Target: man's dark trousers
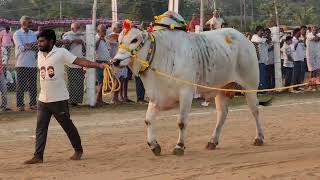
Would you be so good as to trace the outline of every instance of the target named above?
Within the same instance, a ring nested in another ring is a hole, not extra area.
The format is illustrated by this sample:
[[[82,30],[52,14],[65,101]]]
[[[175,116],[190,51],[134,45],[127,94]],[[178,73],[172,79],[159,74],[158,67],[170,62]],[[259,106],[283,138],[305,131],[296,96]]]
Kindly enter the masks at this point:
[[[66,101],[53,102],[49,103],[38,102],[37,128],[36,129],[36,139],[35,152],[34,156],[39,159],[43,159],[44,152],[46,144],[47,138],[48,128],[52,114],[58,122],[66,133],[75,151],[82,151],[82,149],[81,140],[77,129],[70,118],[68,102],[68,100],[64,100]]]

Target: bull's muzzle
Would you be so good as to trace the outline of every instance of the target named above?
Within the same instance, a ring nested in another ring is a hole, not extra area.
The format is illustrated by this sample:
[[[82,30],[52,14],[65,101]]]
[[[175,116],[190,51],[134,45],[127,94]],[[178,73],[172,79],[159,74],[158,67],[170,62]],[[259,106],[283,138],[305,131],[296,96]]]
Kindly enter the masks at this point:
[[[114,59],[112,63],[114,66],[119,67],[122,60],[120,59]]]

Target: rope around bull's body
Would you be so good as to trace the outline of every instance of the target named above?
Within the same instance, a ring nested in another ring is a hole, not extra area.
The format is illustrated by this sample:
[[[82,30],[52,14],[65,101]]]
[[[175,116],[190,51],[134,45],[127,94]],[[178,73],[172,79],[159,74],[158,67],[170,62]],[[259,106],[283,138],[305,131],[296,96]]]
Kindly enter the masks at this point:
[[[205,89],[213,90],[217,91],[232,92],[246,93],[261,92],[266,92],[281,91],[293,88],[301,87],[310,85],[308,84],[310,83],[302,83],[300,84],[283,87],[268,89],[264,89],[260,90],[256,89],[249,89],[251,90],[245,89],[229,89],[212,87],[195,83],[190,81],[184,80],[171,75],[157,70],[153,68],[150,69],[159,75],[178,82],[189,85]],[[149,63],[148,65],[147,61],[141,59],[136,55],[134,56],[132,56],[135,60],[140,62],[141,66],[143,66],[143,69],[145,69],[149,68]],[[316,83],[316,85],[319,85],[319,83]]]
[[[166,73],[161,72],[155,69],[150,69],[153,71],[157,74],[159,75],[178,82],[200,88],[212,90],[216,91],[233,92],[245,93],[262,92],[266,92],[281,91],[293,88],[295,88],[309,85],[309,83],[302,83],[300,84],[283,87],[268,89],[264,89],[260,90],[256,89],[242,89],[244,90],[236,89],[229,89],[213,87],[208,86],[195,83],[190,81],[184,80],[168,74]],[[115,72],[110,66],[106,66],[104,70],[103,89],[103,95],[110,95],[115,92],[120,90],[121,86],[120,81],[119,79],[115,77]],[[136,60],[141,61],[138,57]],[[145,64],[145,62],[141,62],[141,64]],[[319,85],[319,82],[315,84]]]
[[[212,87],[195,83],[186,80],[180,79],[165,73],[159,71],[154,69],[153,71],[157,74],[159,75],[178,82],[189,85],[201,88],[206,89],[218,91],[233,92],[245,93],[262,92],[263,92],[281,91],[293,88],[295,88],[309,85],[309,83],[305,83],[294,85],[283,87],[268,89],[264,89],[260,90],[256,89],[247,90],[245,89],[241,90],[237,89],[229,89]]]

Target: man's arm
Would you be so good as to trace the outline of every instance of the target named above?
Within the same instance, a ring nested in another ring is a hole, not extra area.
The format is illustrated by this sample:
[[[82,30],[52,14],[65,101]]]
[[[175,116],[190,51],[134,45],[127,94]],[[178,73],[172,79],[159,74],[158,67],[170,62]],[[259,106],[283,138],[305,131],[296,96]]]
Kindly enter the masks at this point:
[[[22,52],[26,50],[22,41],[20,37],[20,35],[17,31],[13,36],[13,39],[14,43],[20,52]]]
[[[2,41],[3,37],[2,32],[0,32],[0,46],[2,46]]]
[[[70,42],[72,43],[84,45],[84,41],[81,39],[75,39]]]
[[[78,65],[82,67],[93,68],[97,68],[104,69],[107,63],[105,64],[101,64],[94,62],[88,60],[84,58],[76,58],[76,60],[72,63]]]
[[[10,35],[13,46],[15,46],[14,39],[13,40],[13,35],[11,33]]]

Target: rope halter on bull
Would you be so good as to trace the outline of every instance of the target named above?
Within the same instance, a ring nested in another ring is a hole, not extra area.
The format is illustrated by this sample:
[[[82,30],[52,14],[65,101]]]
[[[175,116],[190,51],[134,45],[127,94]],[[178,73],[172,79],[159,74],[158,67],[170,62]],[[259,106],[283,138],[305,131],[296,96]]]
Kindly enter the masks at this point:
[[[305,86],[312,86],[319,85],[320,83],[315,81],[314,79],[312,80],[308,83],[304,83],[290,86],[277,88],[257,90],[258,89],[245,90],[247,89],[231,89],[211,87],[205,85],[197,84],[193,82],[181,79],[178,78],[163,72],[161,72],[153,68],[150,68],[151,63],[152,63],[156,49],[156,41],[155,36],[151,33],[154,32],[152,23],[147,30],[148,34],[148,38],[151,42],[151,43],[146,60],[141,59],[137,54],[142,48],[145,44],[145,40],[140,43],[137,48],[133,49],[128,48],[125,44],[120,44],[119,49],[121,49],[125,50],[131,54],[130,56],[133,60],[134,61],[138,61],[141,65],[140,73],[142,73],[149,69],[149,68],[153,71],[157,74],[159,75],[178,82],[196,87],[206,89],[217,91],[232,92],[246,93],[261,92],[266,92],[281,91],[293,88]],[[183,30],[187,31],[185,23],[177,22],[180,23],[185,26],[180,27],[176,27],[173,25],[165,25],[157,23],[155,23],[158,27],[160,24],[160,26],[168,28],[172,30],[176,29]],[[129,20],[125,20],[124,24],[123,24],[125,32],[127,33],[131,30],[132,26],[131,22]],[[161,15],[160,17],[156,17],[156,22],[159,21],[159,18],[163,18]]]
[[[187,23],[184,21],[180,20],[175,17],[170,13],[166,13],[164,14],[159,16],[155,16],[155,22],[150,24],[147,31],[148,33],[148,39],[145,39],[139,44],[137,48],[133,49],[131,49],[124,44],[120,44],[119,49],[122,49],[128,52],[130,52],[130,56],[134,61],[138,61],[139,62],[141,66],[140,73],[142,73],[148,69],[153,61],[154,56],[156,49],[156,41],[155,37],[152,32],[156,31],[153,28],[154,25],[163,27],[167,29],[175,30],[175,29],[179,30],[188,31],[187,28]],[[149,40],[151,42],[146,59],[144,60],[139,57],[137,53],[144,47],[145,43],[146,40]],[[123,22],[123,26],[124,34],[127,34],[132,28],[132,22],[127,19]],[[160,23],[163,18],[166,18],[164,17],[170,18],[179,24],[181,27],[176,26],[173,24],[168,25]]]
[[[137,61],[140,63],[141,67],[139,73],[142,73],[147,70],[150,66],[153,60],[156,49],[156,43],[154,35],[150,32],[148,34],[148,39],[143,39],[141,43],[134,49],[131,49],[124,44],[122,42],[119,46],[119,49],[122,49],[128,52],[130,52],[130,59],[131,57],[133,61]],[[150,45],[146,59],[146,60],[141,59],[138,55],[137,53],[143,48],[146,42],[146,40],[148,40],[150,41]],[[125,20],[123,24],[124,32],[126,34],[131,30],[132,26],[132,25],[131,21],[127,20]]]

